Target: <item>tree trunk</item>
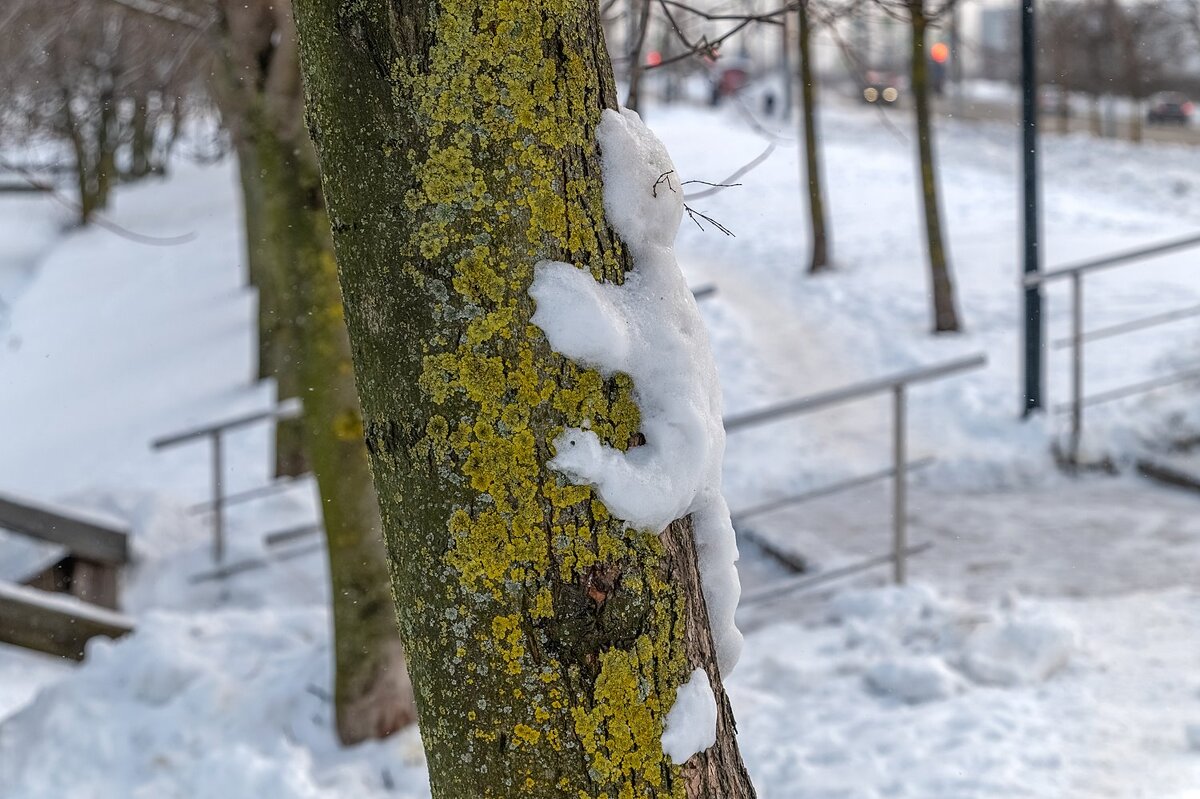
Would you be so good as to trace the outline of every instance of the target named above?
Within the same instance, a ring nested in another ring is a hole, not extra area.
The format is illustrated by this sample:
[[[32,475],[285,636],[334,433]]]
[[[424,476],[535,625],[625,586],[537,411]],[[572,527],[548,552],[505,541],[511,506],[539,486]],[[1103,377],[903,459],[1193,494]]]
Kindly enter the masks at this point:
[[[805,150],[805,175],[810,219],[811,247],[809,272],[813,274],[830,268],[820,157],[819,141],[816,130],[816,78],[811,59],[811,31],[807,1],[798,6],[799,52],[802,107],[803,138]]]
[[[1144,137],[1143,128],[1143,115],[1144,111],[1141,97],[1135,93],[1131,93],[1130,102],[1132,107],[1130,117],[1129,140],[1134,143],[1141,143]]]
[[[257,269],[260,291],[273,298],[270,357],[283,393],[301,397],[304,411],[300,420],[278,432],[291,453],[302,453],[317,479],[329,555],[335,658],[335,703],[339,738],[346,744],[386,736],[414,720],[415,712],[391,595],[378,506],[369,469],[329,231],[315,154],[305,132],[295,33],[286,6],[266,10],[261,6],[242,6],[247,16],[227,15],[227,68],[232,76],[250,69],[262,69],[252,78],[227,85],[223,113],[238,115],[231,123],[240,158],[252,270]],[[269,58],[237,62],[229,55],[254,50],[245,46],[256,34],[270,46]]]
[[[595,130],[602,109],[615,106],[615,88],[594,1],[536,0],[523,4],[302,0],[296,3],[312,135],[320,155],[368,441],[434,797],[676,797],[738,799],[755,795],[736,748],[733,721],[717,674],[689,524],[682,519],[662,531],[628,531],[587,487],[571,485],[547,466],[556,432],[586,419],[604,442],[622,449],[632,446],[639,423],[628,377],[605,378],[556,354],[531,322],[533,265],[543,258],[591,265],[594,277],[620,283],[630,263],[624,248],[605,220]],[[717,743],[679,767],[662,753],[661,730],[677,689],[696,666],[706,668],[720,709]]]
[[[929,98],[928,73],[928,62],[926,54],[926,33],[928,21],[924,11],[923,0],[909,0],[911,24],[911,87],[914,103],[919,166],[927,248],[932,288],[935,333],[960,331],[960,325],[941,225]]]
[[[91,146],[83,122],[76,117],[71,108],[69,93],[64,90],[62,101],[62,128],[71,145],[75,163],[75,176],[79,198],[77,222],[82,226],[89,223],[94,212],[99,207],[96,192],[94,159]]]
[[[275,127],[282,122],[294,129],[298,123],[286,119],[286,109],[271,108],[266,95],[276,44],[270,39],[275,24],[273,14],[255,3],[229,9],[222,17],[222,24],[216,27],[217,69],[214,73],[214,94],[231,136],[238,157],[243,200],[249,278],[257,293],[258,378],[274,378],[278,400],[299,396],[300,364],[296,326],[301,310],[294,295],[295,279],[289,272],[293,262],[286,246],[294,222],[292,215],[300,212],[287,196],[272,192],[268,184],[283,178],[264,171],[270,166],[287,169],[281,162],[286,146]],[[275,476],[296,476],[310,471],[301,420],[280,420],[275,427]]]
[[[636,37],[629,52],[630,65],[628,94],[625,106],[636,111],[640,111],[640,91],[641,81],[644,74],[643,51],[648,28],[650,9],[650,0],[635,0],[639,13]]]
[[[150,173],[152,153],[154,145],[154,123],[149,111],[149,99],[146,92],[140,91],[135,95],[133,116],[131,120],[130,159],[128,174],[131,179],[143,178]]]
[[[100,95],[99,120],[96,131],[96,140],[97,158],[95,176],[95,198],[93,204],[93,210],[107,209],[109,196],[117,177],[116,160],[116,151],[118,140],[116,119],[117,109],[113,92],[109,90]]]

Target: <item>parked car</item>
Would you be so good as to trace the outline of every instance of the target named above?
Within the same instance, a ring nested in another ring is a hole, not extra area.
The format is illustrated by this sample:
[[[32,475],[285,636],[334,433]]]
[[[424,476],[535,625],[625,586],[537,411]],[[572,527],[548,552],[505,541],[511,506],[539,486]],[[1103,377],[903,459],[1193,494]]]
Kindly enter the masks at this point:
[[[723,58],[710,67],[711,105],[717,105],[723,97],[731,96],[741,91],[749,82],[751,71],[751,64],[748,59],[740,57]]]
[[[863,84],[861,88],[861,97],[865,103],[893,105],[900,97],[899,78],[895,73],[879,70],[869,70],[865,73]]]
[[[1167,92],[1154,95],[1150,98],[1147,116],[1148,122],[1152,124],[1168,124],[1187,125],[1194,111],[1194,107],[1191,101],[1185,96],[1176,92]]]

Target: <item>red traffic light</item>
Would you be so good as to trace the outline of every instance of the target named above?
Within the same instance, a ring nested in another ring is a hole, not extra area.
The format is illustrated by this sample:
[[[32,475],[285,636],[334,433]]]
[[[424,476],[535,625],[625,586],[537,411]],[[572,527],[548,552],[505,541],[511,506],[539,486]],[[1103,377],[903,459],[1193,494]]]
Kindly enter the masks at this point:
[[[938,42],[933,44],[930,50],[930,56],[933,61],[940,64],[944,63],[949,59],[950,51],[948,45],[942,42]]]

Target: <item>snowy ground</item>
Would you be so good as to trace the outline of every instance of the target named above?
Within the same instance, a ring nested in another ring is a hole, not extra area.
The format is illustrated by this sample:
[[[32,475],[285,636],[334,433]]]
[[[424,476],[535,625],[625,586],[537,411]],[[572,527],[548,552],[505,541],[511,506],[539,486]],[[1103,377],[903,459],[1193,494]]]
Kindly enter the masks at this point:
[[[1188,725],[1200,725],[1200,599],[1192,568],[1200,551],[1199,499],[1126,477],[1062,478],[1046,452],[1057,426],[1018,423],[1016,130],[950,122],[941,132],[948,229],[967,333],[944,341],[930,339],[909,140],[899,114],[890,128],[870,109],[834,106],[823,119],[837,273],[816,279],[804,277],[804,229],[794,142],[782,141],[770,160],[731,189],[695,205],[734,230],[737,239],[684,227],[678,254],[693,285],[714,281],[721,292],[703,304],[730,412],[965,353],[987,352],[989,368],[913,391],[913,454],[936,453],[941,462],[915,479],[913,537],[936,545],[911,565],[920,586],[904,589],[844,586],[742,611],[746,651],[729,683],[745,755],[763,797],[963,799],[995,797],[1195,799],[1200,793],[1200,741],[1188,742]],[[98,643],[81,669],[0,648],[0,797],[147,797],[426,797],[416,733],[347,751],[338,750],[330,733],[324,563],[308,542],[257,571],[222,581],[193,581],[208,566],[205,520],[185,511],[208,491],[204,446],[154,454],[148,441],[188,425],[271,404],[271,388],[251,382],[253,297],[243,288],[233,170],[180,165],[170,180],[120,190],[113,218],[133,230],[158,235],[195,234],[182,246],[149,248],[98,230],[60,235],[64,214],[41,198],[0,201],[0,489],[117,514],[132,524],[137,561],[123,594],[140,631],[119,644]],[[1200,228],[1200,166],[1191,150],[1070,138],[1046,143],[1047,262],[1054,265]],[[885,465],[889,426],[884,403],[870,401],[730,437],[725,478],[732,507]],[[828,567],[887,548],[886,496],[876,487],[754,520],[753,531]],[[767,144],[735,112],[680,109],[649,114],[684,177],[721,180]],[[1101,276],[1088,284],[1088,324],[1099,325],[1200,302],[1194,255],[1180,254]],[[1089,420],[1089,446],[1124,461],[1163,436],[1195,429],[1195,409],[1185,388],[1099,410]],[[1184,366],[1198,338],[1194,322],[1096,345],[1088,360],[1088,385],[1099,390]],[[310,486],[237,511],[230,522],[235,558],[262,557],[262,535],[314,517]],[[268,480],[268,431],[253,428],[231,439],[228,478],[236,490]],[[742,577],[749,588],[784,575],[749,545]],[[1048,306],[1052,337],[1066,322],[1065,297],[1053,290]],[[1052,362],[1051,387],[1058,400],[1065,394],[1062,358]]]

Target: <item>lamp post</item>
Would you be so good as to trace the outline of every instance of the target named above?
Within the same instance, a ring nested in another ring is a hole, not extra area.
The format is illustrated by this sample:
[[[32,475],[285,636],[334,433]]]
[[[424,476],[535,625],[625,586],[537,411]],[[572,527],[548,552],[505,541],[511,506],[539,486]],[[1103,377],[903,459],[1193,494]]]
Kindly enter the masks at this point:
[[[1023,273],[1038,273],[1041,268],[1039,241],[1039,187],[1037,157],[1038,140],[1035,17],[1034,0],[1021,0],[1022,151],[1023,171]],[[1024,390],[1022,414],[1027,417],[1043,408],[1042,300],[1040,284],[1024,287],[1023,306],[1023,330]]]

